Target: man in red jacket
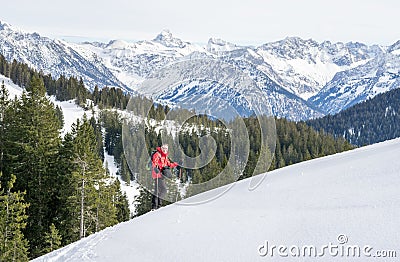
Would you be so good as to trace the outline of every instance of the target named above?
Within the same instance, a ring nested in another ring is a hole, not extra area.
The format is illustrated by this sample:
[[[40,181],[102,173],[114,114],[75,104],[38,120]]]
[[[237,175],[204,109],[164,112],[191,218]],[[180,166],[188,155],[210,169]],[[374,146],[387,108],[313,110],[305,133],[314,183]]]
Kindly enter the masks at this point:
[[[155,183],[154,192],[152,202],[152,209],[156,209],[160,207],[162,203],[162,200],[167,192],[167,188],[163,179],[163,175],[170,178],[172,175],[169,169],[177,167],[178,163],[170,161],[168,157],[168,146],[169,145],[165,144],[160,147],[157,147],[157,151],[152,155],[152,167],[151,169],[152,173],[152,177]]]

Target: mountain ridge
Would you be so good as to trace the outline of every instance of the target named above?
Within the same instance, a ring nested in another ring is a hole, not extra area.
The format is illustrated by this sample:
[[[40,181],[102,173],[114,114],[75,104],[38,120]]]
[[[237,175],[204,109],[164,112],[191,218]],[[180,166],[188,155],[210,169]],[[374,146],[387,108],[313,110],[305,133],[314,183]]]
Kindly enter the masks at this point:
[[[56,76],[63,74],[81,76],[90,91],[97,85],[101,88],[105,86],[118,86],[129,92],[139,91],[142,82],[153,73],[183,59],[210,59],[221,60],[248,73],[257,84],[270,102],[275,116],[288,118],[295,121],[319,117],[329,113],[334,113],[386,91],[399,87],[400,58],[399,41],[390,46],[367,45],[357,42],[346,43],[325,41],[320,43],[311,39],[304,40],[299,37],[288,37],[282,40],[264,44],[257,47],[237,45],[217,38],[210,38],[206,45],[200,45],[181,40],[164,28],[153,40],[143,40],[131,43],[121,40],[112,40],[107,43],[94,42],[74,43],[42,37],[38,33],[26,34],[4,22],[0,22],[0,52],[10,61],[14,59],[26,62],[34,68]],[[182,102],[177,98],[170,97],[168,101],[158,100],[158,102],[173,105]],[[381,69],[372,81],[366,81],[376,68]],[[201,93],[209,93],[212,87],[203,85]],[[275,96],[271,94],[270,90],[280,90]]]

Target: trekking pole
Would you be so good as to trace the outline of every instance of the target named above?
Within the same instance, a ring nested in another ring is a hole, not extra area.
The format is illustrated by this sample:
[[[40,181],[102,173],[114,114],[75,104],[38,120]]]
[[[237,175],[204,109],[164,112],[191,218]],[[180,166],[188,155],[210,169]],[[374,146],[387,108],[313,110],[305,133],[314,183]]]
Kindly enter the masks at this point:
[[[179,176],[178,174],[179,183],[177,185],[177,190],[175,203],[176,202],[178,201],[178,196],[180,192],[179,192],[181,181],[182,171],[182,167],[179,167]]]

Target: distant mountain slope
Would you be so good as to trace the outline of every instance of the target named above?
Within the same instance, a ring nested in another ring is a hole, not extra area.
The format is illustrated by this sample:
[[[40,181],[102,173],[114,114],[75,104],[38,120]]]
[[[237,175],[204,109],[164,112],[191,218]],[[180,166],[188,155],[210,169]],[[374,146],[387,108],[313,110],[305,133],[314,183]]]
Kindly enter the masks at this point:
[[[133,89],[139,87],[142,80],[152,73],[185,57],[200,58],[221,59],[245,71],[254,78],[262,75],[263,80],[256,80],[269,99],[275,115],[295,120],[314,118],[330,112],[337,112],[344,108],[372,97],[377,94],[399,86],[397,82],[393,82],[392,78],[400,71],[398,43],[388,47],[370,46],[360,43],[333,43],[326,41],[321,43],[311,40],[304,40],[297,37],[289,37],[283,40],[256,47],[235,45],[220,39],[211,38],[205,47],[183,41],[175,37],[168,31],[163,31],[155,39],[148,41],[141,41],[132,44],[121,41],[113,41],[106,45],[87,43],[79,47],[89,49],[98,55],[118,78]],[[363,90],[352,83],[367,78],[378,67],[378,79],[364,83]],[[202,93],[211,93],[215,86],[202,86]],[[169,104],[180,101],[170,95],[166,95]],[[340,90],[336,81],[341,81],[347,88]],[[272,90],[280,90],[277,92],[269,92]],[[350,74],[350,78],[345,77]]]
[[[9,61],[16,60],[27,64],[31,67],[37,70],[46,73],[50,73],[55,77],[59,77],[60,75],[82,77],[87,86],[87,88],[93,90],[96,84],[100,85],[100,89],[104,86],[118,86],[126,89],[126,86],[112,74],[109,70],[98,58],[93,52],[90,57],[85,57],[75,50],[73,45],[61,40],[53,40],[46,37],[43,37],[36,33],[26,33],[14,28],[8,24],[0,21],[0,53]]]
[[[329,133],[330,133],[337,137],[345,137],[350,143],[361,146],[400,137],[400,89],[398,88],[378,95],[371,99],[348,108],[335,115],[329,115],[322,118],[307,121],[308,124],[318,130],[322,129]]]
[[[400,202],[398,195],[400,184],[399,169],[400,139],[382,143],[286,167],[266,174],[263,182],[254,190],[249,190],[250,180],[243,180],[237,183],[218,199],[202,204],[185,206],[184,203],[194,203],[206,200],[228,188],[219,188],[185,200],[179,204],[171,205],[102,231],[32,261],[95,261],[100,262],[117,261],[282,261],[316,260],[318,261],[337,261],[342,259],[346,261],[371,260],[381,261],[383,257],[377,258],[381,251],[386,251],[384,261],[397,261],[400,236],[394,229],[399,228]],[[278,252],[277,246],[287,247]]]
[[[389,47],[387,52],[382,52],[377,56],[366,63],[355,68],[346,71],[338,72],[328,84],[315,96],[309,100],[324,111],[331,114],[337,113],[344,109],[373,97],[378,94],[400,87],[400,41]]]
[[[74,44],[74,48],[85,57],[89,58],[95,54],[110,71],[127,86],[133,89],[150,73],[180,58],[195,52],[205,52],[204,48],[181,40],[173,36],[168,30],[164,30],[153,40],[130,43],[120,40],[115,40],[111,41],[107,44],[90,43]]]
[[[30,34],[14,28],[6,23],[0,21],[0,51],[9,61],[15,59],[57,77],[61,75],[82,77],[87,87],[92,90],[96,84],[101,88],[105,86],[118,86],[130,93],[140,89],[143,80],[166,66],[184,59],[207,58],[221,60],[236,66],[254,79],[263,91],[271,106],[275,115],[293,120],[302,120],[319,117],[328,113],[337,113],[343,109],[372,97],[380,93],[399,87],[400,57],[400,41],[390,46],[367,45],[360,43],[333,43],[326,41],[319,43],[311,39],[306,40],[296,37],[288,37],[282,40],[262,45],[257,47],[236,45],[217,38],[211,38],[205,46],[181,40],[165,29],[153,39],[130,43],[120,40],[113,40],[108,43],[70,43],[60,40],[52,40],[36,33]],[[218,93],[213,85],[196,86],[197,90],[210,95]],[[160,97],[159,102],[173,105],[182,101],[168,93],[168,99],[164,101]],[[187,89],[189,93],[196,91]]]
[[[376,56],[375,48],[358,43],[332,43],[328,41],[321,43],[311,40],[304,40],[297,37],[289,37],[280,41],[265,44],[257,48],[256,51],[264,60],[266,65],[262,69],[281,85],[304,99],[308,99],[309,97],[318,93],[332,78],[338,72],[347,70],[365,62],[369,59]]]

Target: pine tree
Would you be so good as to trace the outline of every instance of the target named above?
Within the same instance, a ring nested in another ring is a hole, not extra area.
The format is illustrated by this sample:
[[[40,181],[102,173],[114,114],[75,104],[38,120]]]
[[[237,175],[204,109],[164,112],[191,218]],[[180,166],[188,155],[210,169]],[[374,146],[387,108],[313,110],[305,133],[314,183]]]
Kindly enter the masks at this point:
[[[28,210],[28,225],[24,233],[30,244],[31,257],[35,257],[43,254],[43,238],[45,233],[51,222],[58,207],[57,203],[58,193],[54,190],[57,183],[57,168],[58,152],[60,145],[60,123],[56,115],[56,111],[54,106],[45,95],[45,88],[42,80],[36,76],[33,76],[26,93],[25,91],[19,101],[14,101],[10,107],[11,113],[6,115],[7,129],[5,136],[6,145],[4,151],[4,158],[7,162],[7,166],[5,170],[7,178],[11,174],[15,174],[17,178],[15,185],[15,190],[26,191],[26,201],[31,204]]]
[[[108,177],[97,151],[97,141],[94,130],[85,114],[82,121],[75,123],[72,131],[73,145],[73,149],[71,161],[71,166],[73,166],[72,174],[69,178],[69,183],[73,189],[67,199],[68,221],[65,222],[68,225],[70,234],[69,239],[73,241],[77,239],[82,238],[113,224],[117,223],[117,208],[115,203],[115,199],[120,189],[113,184],[112,178]]]
[[[122,154],[121,158],[121,162],[120,167],[118,171],[118,173],[121,177],[121,179],[127,184],[125,185],[130,185],[131,178],[131,174],[130,170],[126,161],[125,154]]]
[[[79,238],[83,238],[87,235],[87,231],[92,229],[87,226],[92,223],[95,216],[93,208],[97,197],[95,183],[100,180],[105,172],[103,169],[102,163],[97,154],[97,147],[96,138],[92,127],[87,120],[85,114],[82,125],[78,122],[76,129],[76,135],[74,141],[74,158],[73,160],[76,167],[72,175],[75,179],[74,184],[78,190],[76,195],[72,196],[76,203],[71,207],[78,209],[77,214],[79,214]]]
[[[60,126],[63,127],[65,123],[64,118],[63,112],[61,107],[60,106],[56,106],[56,115],[59,121]]]
[[[72,219],[77,214],[71,213],[71,209],[69,205],[70,197],[74,194],[76,190],[74,187],[72,174],[75,170],[74,157],[74,136],[70,133],[66,133],[63,139],[62,144],[60,149],[59,158],[59,183],[57,187],[58,192],[60,192],[60,204],[59,208],[58,221],[55,225],[58,229],[60,234],[62,237],[62,245],[66,245],[76,240],[77,240],[76,234],[71,230],[74,226],[74,220]]]
[[[24,238],[23,231],[26,226],[26,218],[27,220],[26,210],[29,206],[29,204],[25,203],[24,198],[25,193],[17,192],[12,192],[12,191],[16,178],[13,174],[8,182],[6,193],[0,182],[0,256],[0,261],[28,261],[28,241]],[[0,178],[2,175],[0,171]]]
[[[121,222],[129,220],[131,216],[129,207],[129,203],[128,198],[125,192],[120,191],[120,183],[118,179],[116,179],[114,183],[116,188],[115,193],[116,191],[115,198],[115,204],[117,211],[116,217],[119,223],[120,222]]]
[[[6,88],[5,89],[4,81],[2,81],[2,83],[0,87],[0,172],[3,172],[3,164],[4,166],[3,159],[4,149],[5,143],[4,145],[5,135],[5,114],[9,103],[8,98],[8,92]]]
[[[133,215],[138,216],[139,216],[144,214],[150,211],[152,207],[152,199],[153,195],[149,190],[149,189],[142,186],[139,186],[139,195],[135,197],[135,209],[136,213]]]
[[[96,152],[97,152],[101,160],[104,161],[104,153],[103,136],[102,132],[101,123],[100,122],[96,120],[94,110],[92,110],[92,116],[90,119],[90,123],[94,131],[96,139],[96,144],[97,148]]]
[[[44,252],[47,253],[51,252],[61,247],[61,241],[62,239],[59,233],[54,224],[51,224],[49,230],[49,232],[46,232],[45,235],[44,239],[45,241],[45,245]]]

